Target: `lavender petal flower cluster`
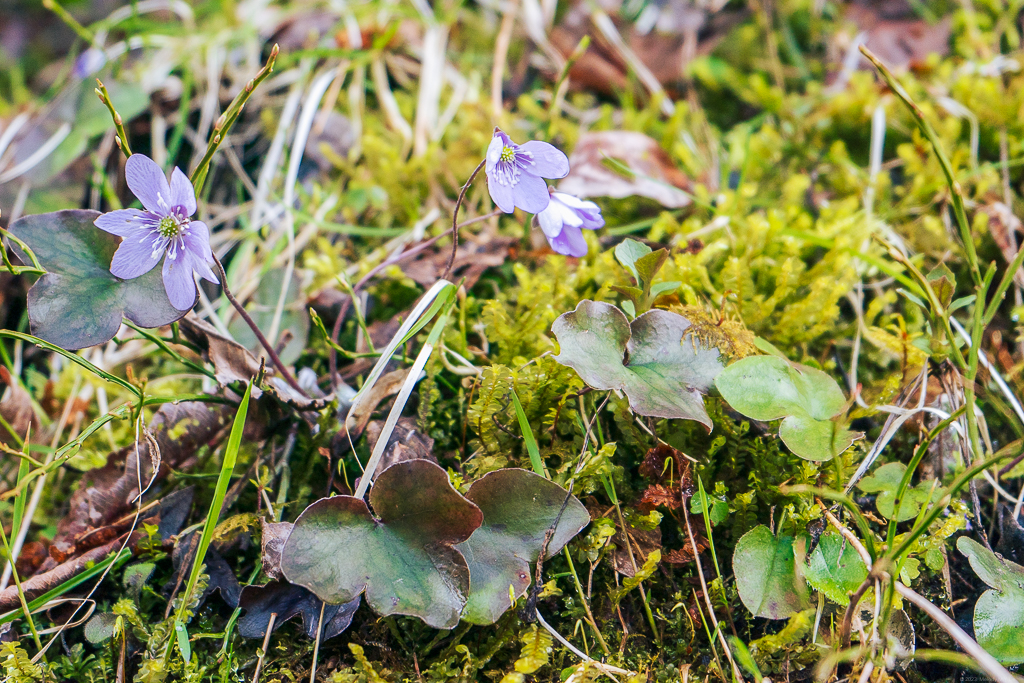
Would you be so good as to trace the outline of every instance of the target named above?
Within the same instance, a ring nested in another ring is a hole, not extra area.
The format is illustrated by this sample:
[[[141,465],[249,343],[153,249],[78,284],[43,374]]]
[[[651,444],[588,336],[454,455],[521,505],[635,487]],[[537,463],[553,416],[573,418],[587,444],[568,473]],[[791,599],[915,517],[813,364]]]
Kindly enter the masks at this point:
[[[110,268],[111,273],[121,279],[134,279],[150,271],[164,258],[162,276],[166,292],[172,305],[179,310],[191,310],[196,298],[195,273],[214,284],[219,282],[210,266],[213,262],[209,230],[205,223],[189,218],[198,210],[193,185],[179,168],[174,169],[169,183],[160,167],[151,159],[141,154],[134,154],[127,161],[125,171],[128,187],[143,205],[144,211],[133,208],[113,211],[99,216],[94,222],[98,228],[123,238],[113,257]]]
[[[561,179],[569,173],[569,163],[565,154],[550,144],[542,141],[530,141],[520,145],[515,144],[507,134],[496,128],[487,150],[485,168],[490,196],[501,211],[511,213],[517,208],[536,215],[539,224],[553,250],[558,253],[578,257],[585,256],[588,250],[581,229],[597,229],[605,224],[598,205],[571,195],[550,190],[543,179]]]

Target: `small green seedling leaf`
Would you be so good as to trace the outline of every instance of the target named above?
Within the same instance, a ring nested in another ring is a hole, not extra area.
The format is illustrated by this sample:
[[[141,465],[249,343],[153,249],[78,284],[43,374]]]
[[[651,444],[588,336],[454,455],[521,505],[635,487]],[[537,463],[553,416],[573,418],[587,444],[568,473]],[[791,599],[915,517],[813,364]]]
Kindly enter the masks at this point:
[[[889,463],[879,467],[869,476],[863,478],[856,487],[866,493],[877,493],[876,508],[883,517],[900,522],[915,518],[918,514],[922,505],[928,503],[930,498],[933,502],[940,499],[944,493],[943,487],[933,487],[932,482],[921,482],[915,487],[908,487],[897,514],[895,510],[896,496],[902,479],[906,470],[906,465],[902,463]]]
[[[614,251],[616,258],[622,266],[629,270],[638,285],[642,285],[642,279],[640,274],[636,265],[637,260],[652,253],[651,248],[644,244],[633,239],[627,238],[617,245]]]
[[[671,281],[667,282],[663,282],[652,285],[650,292],[652,298],[656,298],[664,293],[678,289],[683,284],[679,281]]]
[[[640,282],[644,290],[649,292],[653,283],[654,278],[668,259],[668,252],[664,249],[658,249],[635,260],[634,266],[640,277]]]
[[[793,537],[787,536],[775,537],[766,526],[762,525],[749,531],[739,540],[734,551],[733,568],[741,601],[754,616],[783,620],[793,614],[809,607],[805,584],[796,576]]]
[[[288,581],[305,587],[327,603],[349,602],[364,592],[367,604],[381,615],[399,614],[417,616],[434,628],[453,628],[458,622],[469,592],[470,574],[465,557],[453,546],[468,539],[484,520],[480,509],[452,488],[445,470],[427,460],[410,460],[393,465],[380,474],[368,496],[373,515],[363,499],[345,495],[322,499],[309,506],[297,519],[282,552],[282,569]]]
[[[691,322],[678,314],[656,309],[639,316],[630,323],[623,312],[610,304],[585,300],[572,312],[561,315],[551,327],[562,349],[555,360],[576,370],[584,381],[595,389],[623,391],[629,399],[630,405],[637,414],[655,417],[696,420],[711,429],[712,423],[705,410],[702,397],[721,370],[719,351],[705,346],[688,332]]]
[[[96,228],[93,223],[100,213],[86,210],[65,210],[52,213],[25,216],[14,222],[10,231],[32,249],[46,273],[32,286],[27,297],[29,320],[33,334],[64,349],[75,350],[101,344],[112,339],[125,317],[143,328],[155,328],[178,320],[188,312],[172,307],[165,291],[160,266],[133,280],[120,280],[109,272],[111,260],[120,243],[120,238]],[[20,258],[27,262],[20,250],[14,247]]]
[[[820,541],[810,556],[807,564],[803,569],[805,579],[811,587],[825,594],[831,601],[844,606],[849,604],[849,594],[857,590],[867,575],[867,568],[855,549],[838,534],[826,534],[820,537]]]
[[[943,307],[947,309],[952,301],[955,294],[956,286],[956,281],[955,276],[949,268],[944,264],[940,263],[928,273],[927,278],[932,288]]]
[[[792,452],[802,458],[814,461],[830,460],[845,451],[858,436],[835,420],[846,406],[846,400],[837,383],[821,370],[791,363],[783,358],[772,355],[747,357],[727,367],[715,380],[715,385],[732,408],[752,419],[767,420],[783,419],[778,435]]]
[[[958,551],[969,558],[970,564],[980,579],[992,589],[982,594],[975,604],[974,617],[974,630],[978,643],[1004,665],[1024,664],[1024,640],[1021,636],[1024,631],[1024,567],[1004,559],[968,537],[962,535],[957,542]]]
[[[470,572],[470,588],[469,598],[462,616],[465,621],[476,624],[493,624],[517,599],[525,594],[531,583],[533,567],[543,547],[546,533],[558,522],[547,548],[546,559],[555,555],[590,522],[590,516],[583,504],[560,486],[534,473],[520,469],[503,469],[488,474],[473,483],[465,498],[478,505],[483,514],[483,523],[468,540],[455,547],[465,556]]]

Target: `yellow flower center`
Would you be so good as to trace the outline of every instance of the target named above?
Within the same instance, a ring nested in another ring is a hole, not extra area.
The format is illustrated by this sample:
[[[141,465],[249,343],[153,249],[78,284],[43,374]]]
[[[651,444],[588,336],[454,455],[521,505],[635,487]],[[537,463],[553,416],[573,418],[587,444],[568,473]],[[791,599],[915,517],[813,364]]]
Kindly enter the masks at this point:
[[[158,226],[158,230],[161,236],[165,238],[172,238],[177,236],[181,233],[181,228],[178,222],[173,218],[169,216],[162,218]]]
[[[515,151],[512,147],[505,146],[502,150],[500,156],[500,161],[507,163],[513,162],[515,158]]]

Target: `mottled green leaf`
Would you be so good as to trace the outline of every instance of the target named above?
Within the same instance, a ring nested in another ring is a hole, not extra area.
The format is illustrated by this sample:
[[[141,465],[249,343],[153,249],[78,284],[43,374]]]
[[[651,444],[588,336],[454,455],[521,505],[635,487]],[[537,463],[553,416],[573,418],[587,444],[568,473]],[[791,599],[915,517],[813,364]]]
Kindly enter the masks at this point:
[[[1024,567],[1004,559],[968,537],[962,535],[957,542],[957,549],[968,558],[972,568],[981,580],[993,589],[985,592],[976,601],[974,613],[974,629],[977,642],[1004,665],[1024,663],[1024,603]]]
[[[12,225],[11,232],[25,242],[48,272],[35,283],[28,293],[28,313],[33,334],[62,348],[74,350],[105,343],[115,335],[124,317],[142,327],[154,328],[176,321],[187,313],[173,307],[165,293],[160,265],[143,276],[130,280],[120,280],[109,272],[111,259],[121,239],[97,228],[92,223],[100,213],[86,210],[66,210],[53,213],[24,216]]]
[[[480,509],[451,488],[446,471],[426,460],[412,460],[393,465],[379,475],[369,495],[373,515],[363,500],[348,495],[322,499],[309,506],[297,519],[282,552],[282,570],[288,581],[308,588],[322,600],[334,604],[349,602],[365,591],[366,603],[381,615],[400,614],[417,616],[434,628],[453,628],[458,622],[468,594],[470,575],[466,559],[454,546],[468,539],[483,521]]]
[[[721,369],[718,349],[708,348],[687,332],[691,323],[680,315],[662,310],[652,310],[638,317],[631,324],[621,310],[607,303],[583,300],[574,311],[563,314],[551,326],[562,350],[556,361],[575,369],[587,384],[597,389],[624,391],[635,413],[647,416],[696,420],[711,428],[711,422],[705,410],[701,394],[707,391]]]
[[[820,537],[820,542],[810,555],[808,563],[803,569],[804,576],[808,584],[837,604],[844,605],[849,604],[849,593],[856,591],[867,576],[867,568],[855,549],[838,534],[826,534]]]
[[[520,469],[503,469],[488,474],[474,482],[465,498],[478,505],[483,514],[483,523],[469,539],[455,547],[466,557],[470,572],[470,593],[463,615],[464,620],[477,624],[491,624],[511,606],[510,591],[511,586],[517,598],[525,594],[531,582],[533,567],[543,547],[546,533],[557,522],[557,526],[547,548],[547,559],[554,555],[589,523],[590,515],[581,503],[560,486],[531,472]]]
[[[804,459],[815,461],[830,460],[847,449],[858,436],[833,419],[840,415],[847,401],[837,383],[824,372],[771,355],[747,357],[729,366],[716,377],[715,385],[731,407],[747,417],[757,420],[770,420],[783,419],[779,432],[780,438],[793,453]]]
[[[782,619],[809,607],[805,584],[796,576],[793,537],[783,536],[776,538],[766,526],[761,525],[744,534],[736,545],[733,558],[733,568],[741,601],[754,616],[776,619]]]

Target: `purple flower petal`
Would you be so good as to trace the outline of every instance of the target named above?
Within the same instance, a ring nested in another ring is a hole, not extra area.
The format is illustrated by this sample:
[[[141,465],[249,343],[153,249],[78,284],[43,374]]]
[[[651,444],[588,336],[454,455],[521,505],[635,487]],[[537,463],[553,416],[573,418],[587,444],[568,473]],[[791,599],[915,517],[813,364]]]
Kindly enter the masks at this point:
[[[124,238],[114,255],[111,262],[110,271],[116,277],[127,280],[136,278],[150,271],[158,263],[163,251],[157,252],[154,257],[153,242],[159,237],[155,232],[147,231],[143,233],[137,232]]]
[[[116,210],[101,215],[94,221],[94,225],[104,231],[122,237],[128,237],[138,232],[155,226],[159,219],[150,218],[152,215],[138,209],[130,209]]]
[[[486,163],[485,168],[485,173],[489,179],[493,176],[495,169],[500,158],[501,153],[505,145],[503,139],[496,133],[492,138],[485,154]]]
[[[550,201],[550,196],[546,184],[542,178],[524,172],[515,184],[511,186],[512,195],[516,206],[529,213],[538,214],[546,209]]]
[[[197,208],[196,199],[194,189],[191,183],[182,171],[177,166],[172,170],[170,185],[170,203],[172,207],[181,206],[185,209],[185,217],[191,216],[196,212]]]
[[[581,227],[589,229],[596,229],[604,226],[605,222],[602,216],[600,207],[595,203],[591,201],[581,199],[573,195],[559,192],[554,192],[552,195],[552,204],[558,203],[564,205],[573,211],[582,221]]]
[[[170,190],[166,177],[158,165],[150,158],[141,154],[133,154],[126,162],[125,172],[127,183],[132,192],[142,203],[147,210],[162,216],[167,216],[172,208]]]
[[[569,171],[569,165],[567,156],[551,144],[540,141],[529,141],[518,147],[519,149],[530,154],[533,160],[533,165],[527,168],[526,172],[550,179],[557,179],[565,177]]]
[[[209,243],[209,230],[205,223],[198,221],[191,221],[188,226],[188,231],[184,237],[186,251],[190,254],[194,270],[203,278],[213,283],[219,283],[219,280],[209,265],[214,261]]]
[[[512,213],[515,207],[515,203],[513,193],[513,189],[510,185],[502,183],[488,175],[488,189],[491,197],[500,210],[506,213]]]
[[[558,236],[561,232],[564,226],[579,228],[582,224],[582,219],[571,209],[560,202],[553,196],[547,208],[537,215],[538,223],[542,230],[549,239]]]
[[[186,311],[192,308],[196,300],[196,286],[193,274],[193,265],[187,251],[179,251],[177,257],[173,259],[169,256],[165,259],[162,273],[165,290],[172,305],[179,310]]]
[[[588,252],[588,248],[580,228],[575,228],[566,226],[557,237],[549,238],[549,243],[552,249],[558,253],[575,257],[584,257]]]

